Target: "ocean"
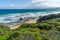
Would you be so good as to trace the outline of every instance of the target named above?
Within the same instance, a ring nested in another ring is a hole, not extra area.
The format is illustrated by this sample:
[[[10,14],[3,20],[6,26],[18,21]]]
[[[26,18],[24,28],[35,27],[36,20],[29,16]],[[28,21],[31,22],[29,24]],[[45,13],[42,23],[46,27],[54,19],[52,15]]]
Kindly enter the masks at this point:
[[[21,18],[25,18],[24,19],[32,17],[33,18],[39,18],[37,17],[42,16],[50,14],[55,14],[60,13],[60,10],[58,9],[0,9],[0,24],[11,25],[21,22],[20,21],[19,19]]]

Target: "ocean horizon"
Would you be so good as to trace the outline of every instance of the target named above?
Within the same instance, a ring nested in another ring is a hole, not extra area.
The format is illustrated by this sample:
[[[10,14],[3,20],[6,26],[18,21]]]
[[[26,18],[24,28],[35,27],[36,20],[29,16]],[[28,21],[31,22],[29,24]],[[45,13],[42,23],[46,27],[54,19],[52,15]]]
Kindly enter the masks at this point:
[[[21,21],[18,19],[23,18],[25,19],[30,17],[35,18],[39,18],[37,17],[42,16],[50,14],[55,14],[60,13],[60,10],[54,9],[0,9],[0,24],[4,24],[11,25],[17,23],[19,23]]]

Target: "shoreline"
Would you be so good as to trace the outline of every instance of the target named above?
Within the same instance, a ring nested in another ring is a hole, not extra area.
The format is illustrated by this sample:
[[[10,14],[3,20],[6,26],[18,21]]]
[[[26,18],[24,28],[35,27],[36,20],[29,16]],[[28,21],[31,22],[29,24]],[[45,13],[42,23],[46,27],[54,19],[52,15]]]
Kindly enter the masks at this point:
[[[30,20],[22,20],[23,22],[15,24],[9,27],[11,29],[15,29],[21,26],[22,24],[27,23],[27,24],[32,23],[36,23],[37,19],[38,18],[32,18],[34,19],[30,18],[28,19]],[[49,15],[50,15],[50,14],[49,13]],[[47,15],[46,14],[46,16],[47,16]]]
[[[21,26],[22,24],[27,23],[36,23],[37,19],[31,19],[31,20],[21,23],[19,23],[15,25],[10,26],[9,28],[11,29],[15,29]]]
[[[28,13],[13,13],[11,14],[7,13],[9,14],[0,15],[0,20],[1,22],[0,23],[6,24],[10,23],[15,22],[18,20],[20,19],[18,18],[24,18],[25,19],[31,17],[31,18],[35,18],[41,16],[43,16],[51,14],[55,14],[60,13],[60,12],[39,12],[33,13],[35,12],[30,12]]]

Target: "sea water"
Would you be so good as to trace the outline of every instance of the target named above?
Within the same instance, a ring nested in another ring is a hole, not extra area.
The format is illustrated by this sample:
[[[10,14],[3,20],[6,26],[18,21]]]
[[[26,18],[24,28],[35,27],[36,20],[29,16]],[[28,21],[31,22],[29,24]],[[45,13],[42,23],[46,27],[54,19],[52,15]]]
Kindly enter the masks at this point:
[[[37,17],[42,16],[50,14],[55,14],[60,13],[60,10],[52,9],[0,9],[0,24],[12,25],[13,24],[19,23],[21,21],[18,19],[22,18],[26,19],[24,18],[31,18],[29,17],[35,18],[39,18]]]

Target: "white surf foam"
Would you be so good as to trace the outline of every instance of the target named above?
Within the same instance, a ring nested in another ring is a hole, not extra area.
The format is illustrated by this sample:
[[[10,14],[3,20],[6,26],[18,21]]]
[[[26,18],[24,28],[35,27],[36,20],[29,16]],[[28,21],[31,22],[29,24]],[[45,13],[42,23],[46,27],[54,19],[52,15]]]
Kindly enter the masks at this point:
[[[30,12],[32,13],[28,12],[30,13],[19,13],[9,14],[1,16],[0,17],[0,23],[9,23],[17,21],[21,18],[25,18],[32,17],[38,18],[37,17],[46,15],[51,14],[55,14],[60,13],[60,12],[34,12],[36,13]]]

